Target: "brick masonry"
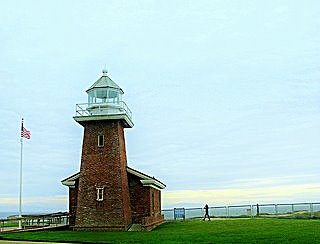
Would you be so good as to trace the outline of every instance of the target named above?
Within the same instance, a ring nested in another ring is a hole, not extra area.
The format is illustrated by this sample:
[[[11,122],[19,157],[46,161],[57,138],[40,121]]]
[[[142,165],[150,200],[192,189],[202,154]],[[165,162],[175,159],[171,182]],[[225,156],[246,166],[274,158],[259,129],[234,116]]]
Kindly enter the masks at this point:
[[[161,191],[150,187],[143,186],[138,177],[129,173],[128,180],[129,178],[129,186],[131,205],[131,209],[134,223],[142,223],[144,218],[152,216],[158,218],[161,214]]]
[[[74,226],[75,224],[75,219],[77,206],[78,188],[79,184],[78,183],[79,181],[77,180],[74,187],[70,187],[69,190],[69,222],[70,226]]]
[[[129,175],[129,189],[130,191],[131,209],[134,223],[141,223],[143,218],[149,216],[150,216],[151,211],[150,200],[150,187],[145,187],[141,184],[140,180],[137,176],[133,175]]]
[[[126,157],[124,133],[123,128],[119,121],[89,121],[84,124],[84,134],[80,172],[79,187],[75,224],[75,228],[100,228],[121,229],[126,230],[132,222],[127,174],[126,167],[127,166]],[[97,201],[97,187],[104,187],[103,201]],[[98,147],[98,135],[104,135],[104,147]]]
[[[120,122],[116,120],[110,120],[106,121],[89,121],[81,123],[84,127],[84,133],[80,172],[62,182],[66,183],[70,179],[67,185],[69,186],[69,200],[70,224],[74,229],[99,230],[126,230],[130,227],[132,223],[141,224],[143,230],[148,230],[164,222],[163,214],[161,216],[161,191],[148,185],[142,185],[141,179],[155,179],[135,170],[127,168],[127,163],[124,130]],[[103,188],[103,200],[99,201],[97,198],[97,188]],[[104,135],[103,146],[98,146],[98,135]]]

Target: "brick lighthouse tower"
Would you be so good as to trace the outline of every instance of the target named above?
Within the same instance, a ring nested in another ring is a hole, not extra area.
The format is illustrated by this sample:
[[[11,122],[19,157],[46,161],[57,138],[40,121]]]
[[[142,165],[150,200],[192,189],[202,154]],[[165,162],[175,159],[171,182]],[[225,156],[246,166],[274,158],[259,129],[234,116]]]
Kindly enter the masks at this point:
[[[73,118],[84,127],[84,133],[82,151],[78,196],[76,214],[75,227],[80,228],[96,227],[122,229],[126,229],[132,222],[128,184],[127,171],[126,167],[127,163],[124,132],[124,128],[133,128],[133,123],[131,117],[131,112],[122,99],[123,91],[120,87],[107,76],[107,71],[104,69],[102,77],[98,80],[86,91],[88,94],[88,103],[85,109],[81,105],[77,105],[77,115]]]
[[[127,166],[127,161],[124,128],[133,128],[132,115],[130,110],[122,99],[123,91],[117,84],[108,77],[106,69],[101,76],[87,91],[88,97],[88,103],[82,104],[77,104],[74,120],[84,127],[80,172],[62,180],[62,184],[69,187],[69,204],[70,226],[75,229],[123,230],[127,230],[133,224],[138,225],[143,229],[151,229],[164,222],[164,218],[161,212],[161,190],[165,188],[165,184],[154,178]]]

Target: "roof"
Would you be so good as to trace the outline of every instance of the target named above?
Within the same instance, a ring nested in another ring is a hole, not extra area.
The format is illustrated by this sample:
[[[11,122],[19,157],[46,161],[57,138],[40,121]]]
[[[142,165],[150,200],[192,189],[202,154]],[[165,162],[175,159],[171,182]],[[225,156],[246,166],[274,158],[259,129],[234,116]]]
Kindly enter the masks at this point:
[[[106,88],[108,87],[116,89],[121,90],[122,93],[124,93],[122,89],[112,80],[108,77],[107,73],[108,72],[104,70],[103,73],[103,75],[89,88],[86,92],[90,91],[91,89],[98,88]]]
[[[167,186],[165,184],[158,180],[153,177],[147,175],[141,172],[129,167],[127,167],[127,173],[137,176],[139,179],[140,177],[140,182],[144,185],[142,186],[147,186],[152,187],[159,190],[163,189]],[[75,185],[76,180],[79,179],[80,175],[80,172],[77,173],[61,181],[62,184],[71,188],[73,188]]]
[[[127,172],[136,176],[140,178],[141,178],[141,183],[145,186],[149,186],[153,187],[155,186],[160,189],[164,189],[166,186],[165,184],[158,180],[153,177],[151,177],[145,174],[127,166]]]
[[[77,173],[61,181],[62,184],[66,186],[71,187],[75,185],[75,181],[80,177],[80,172]]]

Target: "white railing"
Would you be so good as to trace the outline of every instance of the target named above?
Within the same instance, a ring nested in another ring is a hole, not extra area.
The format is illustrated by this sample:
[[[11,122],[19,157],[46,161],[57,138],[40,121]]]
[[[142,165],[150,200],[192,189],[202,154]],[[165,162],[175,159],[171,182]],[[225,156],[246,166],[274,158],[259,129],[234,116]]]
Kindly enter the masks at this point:
[[[255,217],[270,218],[274,217],[281,218],[320,218],[320,202],[315,202],[311,203],[295,203],[255,204],[223,206],[213,206],[209,208],[210,217],[228,218],[245,217],[253,218]],[[204,208],[179,208],[179,212],[184,212],[184,218],[200,218],[204,216]],[[161,211],[166,220],[172,220],[176,219],[175,212],[176,209],[165,209]]]
[[[127,106],[125,102],[122,101],[118,103],[102,102],[104,103],[84,103],[76,104],[76,117],[81,116],[104,115],[113,114],[127,114],[130,119],[132,119],[132,113],[128,106]]]

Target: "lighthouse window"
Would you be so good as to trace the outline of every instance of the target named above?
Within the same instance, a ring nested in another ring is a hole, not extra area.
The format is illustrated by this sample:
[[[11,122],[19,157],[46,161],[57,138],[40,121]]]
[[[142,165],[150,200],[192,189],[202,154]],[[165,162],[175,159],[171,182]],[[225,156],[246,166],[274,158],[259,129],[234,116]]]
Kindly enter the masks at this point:
[[[119,92],[116,90],[111,90],[110,88],[108,95],[110,104],[111,103],[118,104],[119,102]]]
[[[104,135],[98,135],[98,147],[103,147],[104,145]]]
[[[97,90],[96,91],[96,101],[97,103],[101,103],[106,102],[107,96],[107,89],[102,88]]]
[[[103,201],[103,192],[104,188],[102,187],[96,188],[97,190],[97,201]]]
[[[91,104],[96,102],[95,99],[94,91],[89,91],[88,94],[88,103]]]

